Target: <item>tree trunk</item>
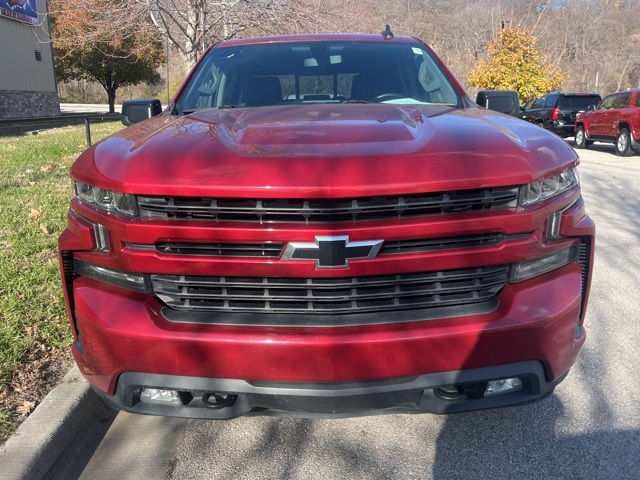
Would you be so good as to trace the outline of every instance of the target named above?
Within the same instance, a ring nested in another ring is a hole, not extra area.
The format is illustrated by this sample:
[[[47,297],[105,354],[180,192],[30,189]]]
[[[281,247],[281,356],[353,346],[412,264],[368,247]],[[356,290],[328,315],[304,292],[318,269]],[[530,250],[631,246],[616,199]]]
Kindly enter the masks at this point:
[[[115,105],[116,93],[117,87],[109,86],[111,87],[106,88],[107,94],[108,95],[109,113],[115,113]]]

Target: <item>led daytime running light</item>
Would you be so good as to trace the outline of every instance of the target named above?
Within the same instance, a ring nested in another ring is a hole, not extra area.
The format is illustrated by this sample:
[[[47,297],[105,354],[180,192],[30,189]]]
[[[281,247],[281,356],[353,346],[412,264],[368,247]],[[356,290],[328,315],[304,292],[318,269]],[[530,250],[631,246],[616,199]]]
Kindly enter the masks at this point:
[[[150,290],[148,277],[144,274],[132,273],[105,267],[77,259],[74,259],[74,269],[75,273],[81,276],[86,276],[95,280],[116,286],[144,293],[148,293]]]
[[[561,250],[550,255],[533,260],[517,263],[513,265],[510,274],[510,283],[516,283],[524,281],[546,273],[577,261],[578,257],[578,247],[574,246],[569,248]]]

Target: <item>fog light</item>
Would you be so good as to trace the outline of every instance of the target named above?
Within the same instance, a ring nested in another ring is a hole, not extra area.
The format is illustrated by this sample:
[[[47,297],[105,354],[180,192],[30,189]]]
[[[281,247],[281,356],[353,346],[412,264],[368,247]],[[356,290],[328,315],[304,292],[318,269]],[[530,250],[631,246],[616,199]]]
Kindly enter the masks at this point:
[[[172,390],[149,388],[143,388],[141,393],[140,402],[160,405],[177,406],[182,406],[177,391]]]
[[[521,379],[516,377],[517,378],[510,378],[491,381],[487,383],[487,386],[485,391],[484,396],[491,396],[509,393],[521,390],[523,389],[523,383]]]

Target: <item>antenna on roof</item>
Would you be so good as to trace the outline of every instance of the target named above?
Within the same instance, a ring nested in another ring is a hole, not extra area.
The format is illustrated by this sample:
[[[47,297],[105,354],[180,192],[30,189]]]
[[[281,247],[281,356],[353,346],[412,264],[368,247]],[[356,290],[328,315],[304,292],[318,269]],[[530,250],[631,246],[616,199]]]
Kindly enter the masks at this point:
[[[394,35],[390,28],[390,24],[386,24],[386,26],[385,30],[381,33],[383,37],[385,40],[389,40],[394,38]]]

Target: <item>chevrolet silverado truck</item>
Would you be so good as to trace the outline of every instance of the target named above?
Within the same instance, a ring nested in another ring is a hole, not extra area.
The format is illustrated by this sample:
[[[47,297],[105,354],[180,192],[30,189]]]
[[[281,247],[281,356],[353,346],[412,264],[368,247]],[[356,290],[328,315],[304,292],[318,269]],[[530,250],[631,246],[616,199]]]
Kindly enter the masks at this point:
[[[449,413],[533,402],[550,394],[576,361],[585,339],[584,322],[593,263],[594,229],[580,193],[577,153],[562,139],[530,123],[476,106],[440,59],[422,40],[383,34],[302,35],[230,40],[213,45],[200,60],[164,111],[154,99],[125,103],[123,122],[132,125],[85,150],[70,169],[73,191],[67,225],[58,242],[62,279],[73,338],[72,352],[82,373],[108,406],[132,412],[179,417],[228,419],[247,414],[316,417],[340,417],[403,412]]]
[[[578,116],[575,125],[575,148],[588,148],[595,141],[614,143],[616,154],[620,156],[633,156],[635,152],[640,151],[640,89],[630,89],[609,95],[596,107]]]

